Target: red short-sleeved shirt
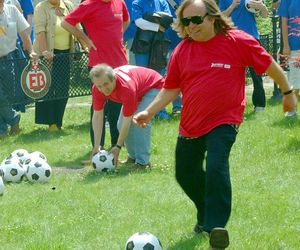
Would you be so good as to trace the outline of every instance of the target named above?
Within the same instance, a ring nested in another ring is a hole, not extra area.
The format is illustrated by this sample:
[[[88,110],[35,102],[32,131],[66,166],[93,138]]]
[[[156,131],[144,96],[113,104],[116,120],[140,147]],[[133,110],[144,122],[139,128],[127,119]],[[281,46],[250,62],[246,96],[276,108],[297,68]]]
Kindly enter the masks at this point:
[[[222,124],[239,124],[242,122],[245,103],[245,66],[252,66],[258,74],[264,73],[272,61],[272,58],[256,40],[256,39],[242,31],[233,29],[229,31],[228,35],[218,34],[207,42],[198,42],[188,39],[184,39],[175,49],[170,59],[164,88],[169,89],[176,88],[180,88],[182,92],[182,101],[183,107],[181,115],[179,131],[180,134],[187,137],[197,137],[206,134],[214,128]]]
[[[126,65],[115,69],[116,77],[116,86],[110,96],[106,96],[93,85],[92,90],[93,104],[94,110],[102,110],[105,104],[105,100],[108,98],[113,101],[123,104],[123,116],[129,116],[133,115],[136,111],[139,103],[142,99],[145,94],[151,89],[161,89],[164,83],[164,78],[160,74],[153,70],[148,68],[133,66]]]
[[[109,2],[104,2],[100,0],[86,0],[80,4],[69,14],[65,17],[65,21],[74,26],[81,22],[85,27],[89,36],[97,48],[97,50],[91,49],[89,56],[89,66],[93,66],[100,63],[105,63],[114,68],[127,64],[126,50],[123,45],[123,22],[129,20],[129,14],[126,5],[123,0],[112,0]]]

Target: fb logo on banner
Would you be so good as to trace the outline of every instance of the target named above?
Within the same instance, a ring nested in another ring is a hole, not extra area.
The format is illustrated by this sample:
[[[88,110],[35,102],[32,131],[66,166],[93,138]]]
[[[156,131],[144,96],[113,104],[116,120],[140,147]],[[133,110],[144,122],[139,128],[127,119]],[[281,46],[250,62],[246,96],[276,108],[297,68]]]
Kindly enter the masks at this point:
[[[29,62],[27,66],[24,69],[21,76],[21,86],[24,93],[29,97],[33,99],[39,99],[45,96],[48,92],[50,88],[51,84],[51,77],[50,73],[48,69],[45,65],[41,63],[35,64]]]

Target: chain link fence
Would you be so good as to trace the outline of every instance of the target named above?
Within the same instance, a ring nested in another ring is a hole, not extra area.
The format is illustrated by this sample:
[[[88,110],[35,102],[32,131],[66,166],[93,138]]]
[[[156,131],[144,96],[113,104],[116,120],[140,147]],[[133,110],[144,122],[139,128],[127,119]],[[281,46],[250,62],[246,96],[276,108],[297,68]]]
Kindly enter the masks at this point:
[[[2,68],[2,74],[5,74],[1,84],[2,91],[5,95],[8,103],[12,105],[27,104],[39,101],[43,101],[61,99],[68,97],[73,97],[86,96],[91,94],[91,80],[89,79],[88,62],[88,58],[86,54],[82,52],[83,53],[75,53],[55,55],[54,61],[49,61],[45,59],[41,58],[40,62],[46,66],[49,70],[51,75],[51,85],[47,94],[43,97],[39,99],[33,99],[25,95],[21,86],[21,78],[22,72],[29,62],[28,58],[8,59],[4,59],[0,60],[0,71]]]

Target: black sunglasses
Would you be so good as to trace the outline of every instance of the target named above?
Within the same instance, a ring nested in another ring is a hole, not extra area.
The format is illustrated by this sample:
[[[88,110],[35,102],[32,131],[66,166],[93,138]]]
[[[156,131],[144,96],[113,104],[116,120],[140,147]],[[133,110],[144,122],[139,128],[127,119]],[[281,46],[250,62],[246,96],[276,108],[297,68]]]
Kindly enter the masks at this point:
[[[204,16],[193,16],[189,17],[181,18],[181,24],[184,26],[189,26],[190,22],[191,22],[195,24],[199,24],[203,23],[204,19],[208,14],[207,12]]]

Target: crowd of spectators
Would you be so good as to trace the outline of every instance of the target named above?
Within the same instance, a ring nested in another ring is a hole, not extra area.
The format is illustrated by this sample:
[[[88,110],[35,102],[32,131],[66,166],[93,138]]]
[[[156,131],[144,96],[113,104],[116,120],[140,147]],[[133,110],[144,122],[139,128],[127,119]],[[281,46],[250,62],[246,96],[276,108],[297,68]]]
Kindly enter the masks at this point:
[[[34,49],[39,56],[43,56],[43,60],[48,60],[53,81],[49,94],[58,97],[53,100],[36,102],[35,120],[37,124],[47,124],[49,131],[56,131],[62,129],[64,112],[68,99],[70,72],[69,61],[67,57],[55,55],[73,53],[75,40],[78,34],[68,28],[76,24],[78,30],[84,34],[79,40],[89,56],[89,69],[99,63],[106,63],[114,68],[126,64],[141,66],[151,68],[164,75],[167,68],[167,64],[174,49],[181,39],[171,26],[176,17],[175,11],[183,0],[124,0],[121,12],[117,13],[117,7],[113,5],[112,20],[119,18],[122,22],[110,28],[109,23],[103,6],[110,6],[110,0],[102,0],[97,3],[90,0],[4,0],[5,5],[14,5],[24,17],[29,26],[26,31],[30,36],[31,41],[34,45]],[[245,4],[245,0],[222,0],[216,1],[224,14],[230,17],[236,27],[243,30],[252,35],[259,41],[259,34],[256,23],[256,18],[259,14],[264,17],[268,17],[268,10],[263,1],[255,1],[256,14],[248,11]],[[279,8],[278,13],[282,16],[283,28],[283,54],[291,55],[291,58],[297,58],[299,48],[294,46],[294,40],[300,36],[288,36],[288,29],[290,22],[289,15],[297,17],[298,5],[294,8],[290,2],[277,0],[273,0],[273,8]],[[21,72],[26,64],[26,60],[13,63],[14,81],[13,91],[20,104],[11,106],[19,117],[18,111],[25,112],[26,97],[19,85]],[[261,75],[257,75],[253,68],[249,66],[254,88],[252,99],[255,112],[264,111],[266,103],[265,94]],[[110,126],[111,140],[111,145],[115,145],[118,137],[117,121],[121,105],[108,99],[105,109],[105,118]],[[13,59],[20,58],[29,58],[19,35],[16,44],[16,48],[11,55]],[[181,92],[172,103],[172,114],[180,114],[182,109]],[[297,81],[297,67],[293,67],[296,63],[291,63],[289,77],[293,82]],[[164,108],[156,114],[156,118],[167,119],[171,117]],[[90,124],[91,144],[94,145],[94,132],[92,128],[93,107],[91,106],[91,116]],[[105,121],[104,123],[100,146],[104,148],[105,136]],[[297,116],[297,109],[285,115],[289,116]],[[97,9],[101,10],[101,15],[97,16]],[[297,83],[293,83],[298,94]],[[94,4],[101,7],[94,8]],[[8,134],[5,131],[3,138]],[[116,33],[116,26],[119,25]],[[294,22],[294,27],[298,23]],[[114,51],[119,51],[115,55]],[[60,65],[64,65],[63,69]]]

